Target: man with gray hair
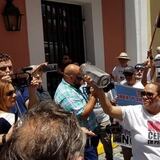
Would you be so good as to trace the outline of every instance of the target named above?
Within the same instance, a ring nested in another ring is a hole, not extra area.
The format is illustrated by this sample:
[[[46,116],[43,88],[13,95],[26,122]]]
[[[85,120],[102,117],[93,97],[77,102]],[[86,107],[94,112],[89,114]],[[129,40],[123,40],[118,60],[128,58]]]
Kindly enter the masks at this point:
[[[1,153],[1,160],[45,160],[43,159],[50,160],[82,160],[83,158],[85,142],[86,142],[86,137],[79,125],[77,119],[74,114],[67,112],[58,106],[54,103],[49,101],[43,101],[30,110],[22,120],[21,124],[17,124],[14,130],[13,135],[11,139],[4,147]]]

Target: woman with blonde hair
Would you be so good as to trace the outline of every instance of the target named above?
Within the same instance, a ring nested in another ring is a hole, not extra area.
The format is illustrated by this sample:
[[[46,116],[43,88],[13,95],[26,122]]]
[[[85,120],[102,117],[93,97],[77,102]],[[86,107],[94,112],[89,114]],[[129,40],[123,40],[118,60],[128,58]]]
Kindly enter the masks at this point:
[[[16,93],[14,88],[12,84],[13,83],[0,81],[0,150],[4,143],[5,143],[10,139],[12,132],[13,128],[13,124],[17,121],[18,116],[12,113],[9,113],[10,109],[16,104]]]

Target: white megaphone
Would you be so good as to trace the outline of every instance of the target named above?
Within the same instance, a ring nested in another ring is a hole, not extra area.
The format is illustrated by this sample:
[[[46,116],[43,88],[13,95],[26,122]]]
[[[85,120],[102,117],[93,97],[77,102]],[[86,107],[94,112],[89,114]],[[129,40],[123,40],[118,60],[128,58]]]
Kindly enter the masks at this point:
[[[107,87],[107,86],[111,80],[111,76],[107,73],[93,65],[87,63],[83,63],[85,64],[80,65],[80,69],[83,75],[89,75],[92,79],[96,86],[100,88],[104,88]]]

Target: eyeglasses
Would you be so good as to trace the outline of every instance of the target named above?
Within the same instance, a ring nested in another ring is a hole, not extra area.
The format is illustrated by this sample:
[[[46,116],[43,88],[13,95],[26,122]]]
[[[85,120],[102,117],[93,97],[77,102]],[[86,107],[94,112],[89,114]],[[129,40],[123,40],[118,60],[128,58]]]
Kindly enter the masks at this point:
[[[152,98],[154,94],[150,92],[141,91],[141,97],[147,96],[145,97],[149,98]]]
[[[15,93],[17,92],[14,90],[13,90],[8,92],[4,95],[9,96],[11,96]]]

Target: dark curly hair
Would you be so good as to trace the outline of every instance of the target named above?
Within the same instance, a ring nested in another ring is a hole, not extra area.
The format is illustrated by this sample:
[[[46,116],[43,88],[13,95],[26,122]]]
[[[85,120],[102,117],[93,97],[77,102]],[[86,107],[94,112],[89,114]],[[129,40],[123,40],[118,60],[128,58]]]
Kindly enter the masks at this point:
[[[8,53],[0,52],[0,62],[5,61],[11,60],[12,62],[12,57],[11,59],[10,55],[6,54]]]

